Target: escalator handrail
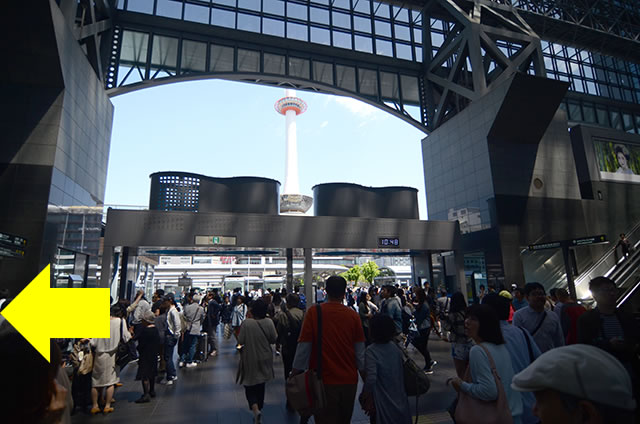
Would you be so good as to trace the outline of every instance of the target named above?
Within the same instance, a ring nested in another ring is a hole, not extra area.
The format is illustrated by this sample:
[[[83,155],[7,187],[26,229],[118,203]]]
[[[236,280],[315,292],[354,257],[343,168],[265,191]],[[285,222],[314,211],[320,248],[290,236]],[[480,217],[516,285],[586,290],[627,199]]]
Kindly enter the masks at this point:
[[[612,247],[597,261],[593,265],[588,268],[575,279],[575,286],[577,287],[589,277],[592,272],[596,269],[603,263],[608,260],[611,256],[615,254],[617,247],[617,243]],[[629,239],[633,234],[640,229],[640,221],[629,231],[624,233]],[[634,247],[638,247],[637,246],[640,242],[635,243]]]

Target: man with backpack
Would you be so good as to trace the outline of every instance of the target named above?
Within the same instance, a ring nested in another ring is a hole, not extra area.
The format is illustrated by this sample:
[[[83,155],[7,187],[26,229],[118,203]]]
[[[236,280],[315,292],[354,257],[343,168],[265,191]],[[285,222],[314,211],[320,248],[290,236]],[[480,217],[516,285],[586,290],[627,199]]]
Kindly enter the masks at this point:
[[[216,338],[217,328],[220,321],[221,307],[217,293],[211,293],[207,307],[206,324],[206,329],[208,341],[208,346],[210,350],[210,356],[214,357],[217,355]]]
[[[286,307],[282,306],[282,312],[276,317],[276,327],[278,335],[278,342],[281,346],[282,358],[284,367],[285,381],[291,372],[303,320],[304,313],[299,307],[300,299],[297,294],[291,293],[286,298]],[[287,402],[287,408],[291,410],[289,403]]]

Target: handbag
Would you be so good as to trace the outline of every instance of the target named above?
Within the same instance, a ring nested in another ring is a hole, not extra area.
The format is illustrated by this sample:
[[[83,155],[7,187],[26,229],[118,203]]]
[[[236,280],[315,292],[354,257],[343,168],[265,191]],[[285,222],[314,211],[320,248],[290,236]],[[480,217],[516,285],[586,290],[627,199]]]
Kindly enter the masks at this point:
[[[120,338],[117,349],[116,354],[115,362],[121,369],[125,367],[129,362],[133,361],[136,357],[136,349],[134,341],[132,339],[127,342],[124,341],[123,336],[123,330],[124,320],[121,319],[120,330]]]
[[[458,400],[455,411],[455,422],[458,424],[513,424],[513,419],[509,407],[505,392],[500,378],[498,374],[492,357],[487,349],[480,344],[479,346],[484,350],[488,358],[497,388],[498,396],[496,400],[492,401],[485,401],[477,399],[466,393],[461,390],[459,391]],[[467,367],[464,380],[471,383],[470,372],[470,368]]]
[[[317,370],[309,369],[303,373],[287,378],[285,391],[289,403],[301,416],[306,417],[312,415],[326,406],[326,399],[324,385],[322,381],[322,312],[319,303],[316,307],[318,320],[317,353]]]
[[[223,336],[225,340],[229,340],[231,336],[232,332],[231,324],[229,323],[225,323],[224,325],[223,332]]]

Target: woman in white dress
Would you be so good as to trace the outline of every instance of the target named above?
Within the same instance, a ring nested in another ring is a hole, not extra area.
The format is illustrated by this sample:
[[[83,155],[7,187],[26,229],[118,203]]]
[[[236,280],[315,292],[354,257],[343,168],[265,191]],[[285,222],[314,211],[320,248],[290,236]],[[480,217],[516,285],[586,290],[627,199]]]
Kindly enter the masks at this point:
[[[124,342],[131,340],[131,335],[124,320],[116,316],[119,312],[119,306],[112,306],[111,310],[110,325],[110,338],[95,338],[91,340],[91,345],[95,350],[94,361],[92,375],[92,389],[91,394],[93,403],[91,413],[96,414],[101,411],[98,404],[99,394],[102,399],[102,391],[106,389],[105,398],[105,405],[102,412],[106,414],[113,412],[114,408],[111,405],[115,384],[119,382],[119,378],[116,372],[116,353],[120,341],[121,335]]]

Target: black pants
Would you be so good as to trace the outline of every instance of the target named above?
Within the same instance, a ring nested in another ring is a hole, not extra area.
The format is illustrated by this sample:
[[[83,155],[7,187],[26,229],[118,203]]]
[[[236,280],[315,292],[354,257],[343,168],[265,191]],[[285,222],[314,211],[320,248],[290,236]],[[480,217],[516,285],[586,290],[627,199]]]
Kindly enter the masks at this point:
[[[217,329],[218,324],[214,325],[216,326],[210,326],[207,330],[208,353],[215,351],[217,351],[216,341]]]
[[[91,405],[91,395],[92,379],[91,381],[92,374],[90,373],[83,375],[75,372],[72,382],[72,396],[74,403],[74,407],[80,408],[81,410],[85,410],[90,403]]]
[[[430,353],[428,349],[428,344],[429,336],[431,331],[431,327],[427,329],[419,331],[419,335],[415,337],[412,341],[412,343],[416,348],[423,356],[425,360],[425,367],[429,367],[432,361]]]
[[[284,373],[285,381],[287,380],[292,369],[294,359],[295,355],[295,350],[291,352],[283,347],[282,353],[282,357],[284,369]]]
[[[253,407],[251,406],[257,403],[259,410],[262,410],[264,405],[265,387],[265,383],[255,385],[251,386],[245,386],[245,393],[248,403],[250,409]]]

